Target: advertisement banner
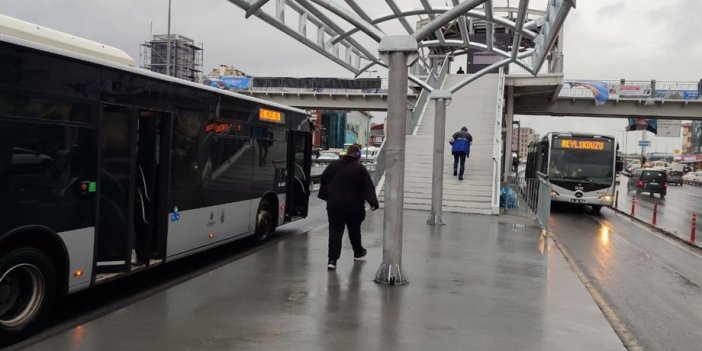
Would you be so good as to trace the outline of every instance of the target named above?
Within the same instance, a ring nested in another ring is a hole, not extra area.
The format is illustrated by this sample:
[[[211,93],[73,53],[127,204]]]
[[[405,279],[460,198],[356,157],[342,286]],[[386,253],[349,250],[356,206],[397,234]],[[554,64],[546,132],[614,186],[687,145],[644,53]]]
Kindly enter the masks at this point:
[[[680,137],[681,133],[681,120],[671,120],[657,119],[657,136],[664,137]]]
[[[635,118],[628,118],[628,125],[626,129],[628,131],[643,130],[647,130],[657,135],[658,129],[657,119],[647,118],[643,118],[637,117]]]
[[[660,90],[656,89],[656,97],[666,99],[689,100],[696,100],[700,97],[698,91],[692,90]]]
[[[692,132],[691,139],[692,153],[696,154],[702,152],[701,148],[702,140],[702,120],[692,120]]]
[[[567,84],[569,88],[581,88],[590,90],[595,100],[595,104],[598,106],[605,104],[608,101],[610,93],[609,85],[605,82],[597,81],[566,81],[565,84]]]
[[[224,83],[228,89],[233,90],[248,90],[250,87],[252,78],[245,76],[221,76],[220,78]]]
[[[616,85],[615,89],[617,96],[621,98],[643,98],[650,97],[651,93],[651,89],[650,85]]]

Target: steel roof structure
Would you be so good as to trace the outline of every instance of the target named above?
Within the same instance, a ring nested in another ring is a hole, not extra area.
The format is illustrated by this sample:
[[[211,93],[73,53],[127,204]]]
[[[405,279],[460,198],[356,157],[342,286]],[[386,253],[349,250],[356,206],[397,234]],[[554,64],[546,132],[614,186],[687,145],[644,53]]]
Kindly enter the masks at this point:
[[[405,34],[413,36],[418,41],[420,64],[426,65],[426,59],[430,53],[459,53],[469,49],[494,53],[503,58],[495,66],[515,63],[534,75],[538,73],[555,41],[570,9],[575,7],[575,0],[547,0],[544,9],[529,9],[529,0],[512,0],[512,7],[509,0],[449,0],[403,0],[400,6],[396,0],[375,1],[353,0],[257,0],[228,0],[245,11],[245,17],[255,16],[309,47],[358,76],[377,65],[387,67],[377,54],[377,45],[383,37],[390,35]],[[509,33],[511,37],[506,50],[495,45],[495,33]],[[417,81],[415,77],[409,76],[410,80]]]

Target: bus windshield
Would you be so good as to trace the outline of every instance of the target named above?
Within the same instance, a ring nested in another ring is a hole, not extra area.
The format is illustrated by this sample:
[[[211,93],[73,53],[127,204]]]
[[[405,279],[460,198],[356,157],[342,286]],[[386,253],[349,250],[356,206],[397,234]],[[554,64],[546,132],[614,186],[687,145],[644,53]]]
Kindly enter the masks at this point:
[[[614,161],[614,154],[610,148],[605,147],[604,150],[580,149],[571,149],[554,147],[551,151],[549,167],[549,177],[551,180],[572,181],[591,183],[605,185],[611,185],[613,181]]]

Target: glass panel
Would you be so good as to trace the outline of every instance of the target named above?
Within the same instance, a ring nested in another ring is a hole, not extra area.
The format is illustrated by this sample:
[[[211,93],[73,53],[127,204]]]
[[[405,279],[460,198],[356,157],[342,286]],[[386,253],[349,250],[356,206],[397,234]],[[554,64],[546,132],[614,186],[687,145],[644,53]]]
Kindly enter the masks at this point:
[[[132,110],[125,108],[107,107],[103,109],[101,129],[101,141],[102,159],[99,182],[100,186],[98,241],[98,260],[102,261],[125,260],[127,239],[131,229],[132,217],[130,198],[132,183],[132,147],[131,143],[132,131]]]
[[[201,113],[197,111],[179,110],[175,122],[173,141],[173,165],[172,170],[173,190],[195,188],[200,186],[198,159],[199,145],[199,137],[202,127]]]

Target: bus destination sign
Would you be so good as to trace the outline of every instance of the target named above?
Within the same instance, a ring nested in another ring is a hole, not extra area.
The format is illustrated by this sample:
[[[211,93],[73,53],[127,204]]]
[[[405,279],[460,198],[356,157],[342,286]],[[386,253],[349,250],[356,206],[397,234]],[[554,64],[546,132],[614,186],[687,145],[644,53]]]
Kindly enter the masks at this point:
[[[608,149],[609,144],[604,141],[600,140],[584,139],[562,139],[555,144],[559,147],[563,149],[575,149],[584,150],[603,151]]]

